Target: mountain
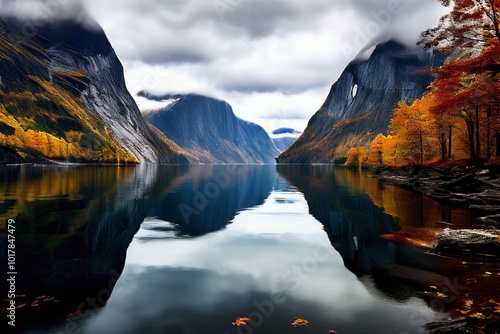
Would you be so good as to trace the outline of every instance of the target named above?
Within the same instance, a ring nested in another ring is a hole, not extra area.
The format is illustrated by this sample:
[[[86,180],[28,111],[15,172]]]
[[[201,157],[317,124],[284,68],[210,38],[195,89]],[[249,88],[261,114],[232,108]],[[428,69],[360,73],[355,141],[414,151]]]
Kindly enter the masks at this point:
[[[280,128],[273,131],[270,136],[274,144],[278,150],[282,152],[289,148],[299,137],[302,133],[294,129],[288,128]]]
[[[137,163],[144,162],[167,163],[188,163],[187,159],[180,155],[174,144],[145,121],[125,85],[123,68],[105,34],[98,24],[89,18],[85,18],[85,22],[68,19],[63,19],[37,22],[36,29],[26,30],[27,22],[11,16],[0,16],[0,147],[5,147],[3,151],[18,154],[13,161],[47,158],[85,162],[114,162]]]
[[[275,159],[279,152],[264,129],[253,123],[239,119],[235,116],[231,107],[227,102],[196,94],[155,96],[146,92],[139,92],[140,96],[159,101],[165,101],[166,106],[161,109],[145,112],[145,119],[175,142],[180,148],[186,152],[190,163],[275,163]]]
[[[353,147],[366,146],[380,133],[387,134],[388,126],[398,102],[403,101],[409,103],[422,96],[433,77],[429,73],[429,68],[444,63],[444,56],[435,56],[421,49],[415,48],[410,49],[395,41],[390,41],[378,45],[367,60],[354,60],[348,65],[338,80],[332,87],[324,104],[310,120],[306,129],[301,137],[287,150],[278,157],[278,162],[302,163],[321,162],[331,162],[346,156],[349,149]]]

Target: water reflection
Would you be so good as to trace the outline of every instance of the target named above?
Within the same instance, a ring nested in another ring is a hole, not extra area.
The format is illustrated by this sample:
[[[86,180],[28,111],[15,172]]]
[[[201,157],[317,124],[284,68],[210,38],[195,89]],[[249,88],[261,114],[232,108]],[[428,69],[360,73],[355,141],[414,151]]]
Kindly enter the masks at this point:
[[[399,235],[410,236],[422,243],[435,237],[436,233],[444,227],[440,225],[443,212],[459,227],[471,227],[471,217],[469,213],[447,207],[433,200],[398,187],[382,185],[376,180],[363,173],[344,168],[325,165],[306,166],[294,165],[281,165],[277,167],[280,174],[303,193],[308,203],[310,213],[323,224],[332,244],[341,255],[347,268],[359,276],[370,275],[375,281],[379,290],[398,300],[405,300],[421,293],[423,288],[438,283],[445,284],[449,281],[441,260],[425,252],[415,245],[388,241],[381,237],[388,235]]]
[[[409,325],[408,318],[416,314],[430,321],[440,315],[427,308],[411,286],[417,280],[419,284],[428,284],[426,278],[441,279],[439,263],[414,247],[385,240],[379,236],[422,227],[434,229],[445,211],[455,224],[466,225],[453,210],[443,209],[431,201],[424,201],[396,188],[381,188],[376,180],[345,169],[336,169],[329,166],[277,166],[255,166],[165,166],[144,165],[134,167],[36,168],[24,167],[0,168],[0,225],[10,218],[17,221],[19,289],[26,306],[19,311],[20,324],[30,327],[30,333],[65,332],[65,326],[76,324],[90,333],[135,333],[141,331],[152,333],[236,333],[231,323],[236,317],[252,314],[263,301],[271,300],[275,296],[284,302],[274,305],[274,310],[259,328],[259,333],[287,332],[295,315],[312,320],[311,325],[304,333],[323,332],[334,329],[344,332],[386,332],[387,322],[394,331],[418,332],[421,327]],[[33,304],[36,296],[54,296],[59,302],[47,299],[38,306]],[[410,213],[417,200],[426,208],[421,215]],[[0,247],[4,252],[7,243],[3,237]],[[98,310],[112,296],[102,312]]]
[[[0,167],[0,228],[5,231],[7,219],[16,220],[18,291],[22,297],[17,302],[27,305],[19,311],[21,318],[30,318],[32,322],[51,323],[56,318],[63,318],[70,314],[78,317],[80,311],[92,310],[93,306],[87,301],[87,297],[97,299],[96,306],[104,305],[122,271],[128,246],[146,217],[157,216],[157,223],[150,222],[144,226],[153,230],[173,231],[176,235],[199,235],[215,231],[226,226],[239,211],[252,206],[262,204],[271,191],[276,174],[275,167],[239,166],[168,166],[143,165],[132,167],[90,167],[66,168],[44,167]],[[6,239],[3,233],[0,242],[2,260],[6,259]],[[188,217],[182,210],[182,204],[194,210]],[[202,204],[192,200],[198,191],[202,197]],[[2,287],[5,287],[5,272],[2,272]]]
[[[158,221],[148,219],[138,232],[128,249],[125,269],[110,300],[102,312],[85,324],[84,333],[176,333],[180,334],[211,333],[239,334],[244,333],[286,333],[295,329],[290,325],[296,315],[310,320],[310,326],[299,330],[304,333],[327,333],[331,328],[343,333],[417,333],[420,328],[409,323],[410,317],[417,316],[432,320],[440,316],[426,307],[422,301],[415,299],[400,303],[381,295],[370,281],[362,282],[344,267],[342,257],[332,248],[321,223],[308,213],[308,204],[302,193],[281,178],[274,183],[274,190],[262,204],[239,212],[225,229],[195,238],[176,238],[170,233],[147,227],[151,223],[158,225]],[[251,320],[247,327],[237,328],[230,324],[239,316],[248,316]]]
[[[197,236],[216,231],[224,227],[231,222],[237,212],[263,203],[271,192],[276,178],[276,171],[275,166],[229,165],[230,166],[208,165],[206,166],[192,166],[186,174],[178,178],[172,188],[159,198],[154,208],[148,215],[175,225],[175,231],[180,235]]]
[[[18,311],[19,327],[26,326],[31,322],[50,323],[54,317],[63,317],[77,310],[77,306],[89,297],[94,298],[100,293],[97,305],[103,306],[124,266],[126,249],[154,202],[154,198],[162,191],[162,187],[172,182],[180,171],[174,169],[160,175],[158,166],[144,165],[135,167],[86,167],[82,168],[22,167],[6,167],[0,169],[0,189],[3,211],[0,218],[3,224],[8,219],[16,220],[16,257],[18,304],[27,304]],[[2,238],[1,250],[6,249],[6,240]]]

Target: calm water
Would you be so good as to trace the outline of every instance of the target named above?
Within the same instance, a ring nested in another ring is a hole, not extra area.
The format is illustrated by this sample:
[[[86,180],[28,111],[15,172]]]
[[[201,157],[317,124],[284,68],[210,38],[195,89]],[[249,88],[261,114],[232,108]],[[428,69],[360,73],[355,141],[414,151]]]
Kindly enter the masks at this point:
[[[148,333],[176,334],[215,333],[326,333],[333,328],[339,333],[423,333],[422,324],[446,317],[446,309],[433,306],[434,297],[428,294],[429,286],[450,284],[447,267],[437,258],[423,252],[419,246],[442,227],[437,221],[445,220],[459,227],[470,227],[470,213],[445,207],[434,201],[397,187],[383,186],[365,174],[330,166],[144,166],[131,167],[89,167],[81,168],[25,167],[2,167],[0,172],[0,227],[4,232],[6,219],[16,220],[17,303],[20,307],[17,311],[17,331],[25,333]],[[383,237],[397,232],[417,241],[413,245],[392,242]],[[294,329],[291,325],[295,316],[309,320],[309,328]],[[235,327],[230,323],[243,315],[251,318],[246,327]],[[2,267],[5,260],[6,239],[1,238]]]

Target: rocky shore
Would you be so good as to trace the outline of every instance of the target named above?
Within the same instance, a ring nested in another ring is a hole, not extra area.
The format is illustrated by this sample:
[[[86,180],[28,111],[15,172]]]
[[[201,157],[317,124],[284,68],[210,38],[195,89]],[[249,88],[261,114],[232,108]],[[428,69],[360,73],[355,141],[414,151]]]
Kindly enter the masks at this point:
[[[500,228],[500,170],[499,166],[475,165],[460,165],[458,166],[407,166],[399,168],[383,167],[375,171],[374,176],[389,184],[393,184],[409,188],[450,205],[474,211],[478,214],[477,228]]]
[[[407,166],[399,168],[384,167],[376,170],[373,176],[388,184],[392,184],[408,188],[433,198],[443,203],[453,206],[473,211],[477,218],[472,229],[460,229],[446,228],[439,233],[429,252],[448,257],[460,258],[477,263],[500,263],[500,169],[498,165],[466,164],[451,166]],[[425,326],[428,332],[432,334],[455,333],[500,333],[500,304],[494,295],[488,302],[473,313],[461,311],[466,316],[452,318],[441,322],[430,323]]]

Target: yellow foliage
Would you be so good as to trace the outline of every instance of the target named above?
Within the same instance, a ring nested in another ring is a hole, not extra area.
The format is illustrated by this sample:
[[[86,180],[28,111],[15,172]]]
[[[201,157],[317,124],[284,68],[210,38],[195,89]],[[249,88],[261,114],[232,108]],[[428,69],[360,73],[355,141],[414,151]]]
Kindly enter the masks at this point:
[[[372,142],[370,146],[370,150],[368,156],[368,163],[371,165],[375,166],[379,166],[383,165],[383,151],[384,145],[387,140],[387,137],[382,134],[378,134]]]
[[[345,164],[346,166],[353,167],[357,167],[361,168],[365,162],[367,157],[367,153],[365,149],[362,147],[358,148],[351,148],[348,153],[347,156],[347,160]]]
[[[82,107],[83,103],[80,99],[75,99],[63,90],[35,76],[29,76],[30,80],[36,82],[44,91],[40,93],[33,93],[29,91],[13,92],[5,92],[0,89],[0,122],[15,130],[13,134],[6,134],[0,133],[0,145],[12,148],[22,155],[37,156],[55,159],[70,160],[81,159],[88,161],[133,163],[138,162],[135,158],[114,142],[112,132],[104,130],[104,122],[96,116],[89,115]],[[59,117],[69,117],[82,127],[82,131],[71,131],[63,132],[58,127]],[[42,107],[47,100],[59,110],[63,110],[62,116],[52,110],[46,110]],[[85,75],[77,71],[67,71],[64,75],[82,79]],[[53,124],[58,130],[54,130],[46,124]],[[81,143],[84,138],[87,145],[82,148]],[[86,148],[90,142],[94,149]]]

